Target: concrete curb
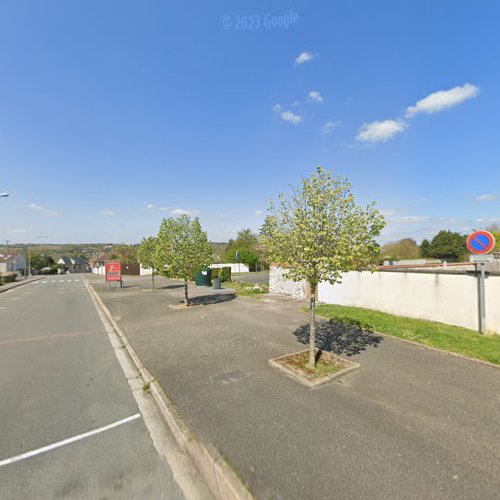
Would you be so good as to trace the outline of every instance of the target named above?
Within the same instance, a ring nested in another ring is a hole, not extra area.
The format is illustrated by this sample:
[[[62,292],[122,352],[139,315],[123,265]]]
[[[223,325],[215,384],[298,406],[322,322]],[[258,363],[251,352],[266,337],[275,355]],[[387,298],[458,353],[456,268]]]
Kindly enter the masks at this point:
[[[454,356],[466,360],[471,361],[485,365],[496,369],[500,369],[500,365],[495,364],[478,358],[471,357],[457,353],[445,350],[410,340],[401,338],[384,333],[375,331],[373,333],[402,342],[444,354]],[[331,319],[316,313],[316,317],[321,318],[327,320]],[[304,314],[309,314],[305,312],[298,309],[298,311]]]
[[[8,288],[2,288],[7,285],[2,285],[2,287],[0,287],[0,293],[8,292],[8,291],[16,288],[20,286],[35,282],[40,280],[44,278],[42,277],[38,278],[32,279],[29,280],[25,280],[20,282],[13,282],[16,283],[12,286],[8,286]]]
[[[162,416],[176,440],[180,448],[188,454],[195,464],[204,480],[216,498],[224,499],[249,500],[254,499],[254,497],[223,458],[215,447],[209,444],[202,444],[193,434],[183,420],[172,402],[158,383],[143,365],[127,338],[114,319],[110,312],[89,282],[85,278],[84,280],[89,293],[110,323],[123,344],[145,384],[149,384],[150,392],[158,407]]]

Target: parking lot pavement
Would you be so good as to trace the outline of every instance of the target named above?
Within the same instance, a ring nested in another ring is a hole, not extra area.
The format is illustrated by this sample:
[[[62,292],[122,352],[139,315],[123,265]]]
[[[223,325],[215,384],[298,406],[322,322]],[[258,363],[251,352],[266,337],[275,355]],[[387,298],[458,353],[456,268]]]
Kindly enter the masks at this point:
[[[268,359],[305,348],[294,333],[308,318],[296,310],[300,303],[293,301],[266,303],[240,297],[186,310],[172,310],[168,304],[179,302],[183,294],[174,281],[162,280],[162,288],[154,293],[145,293],[138,278],[138,286],[108,293],[102,284],[96,285],[96,290],[117,320],[144,364],[172,399],[189,426],[200,439],[214,444],[258,498],[496,499],[500,490],[500,369],[386,337],[353,357],[362,369],[313,391],[298,384],[268,365]],[[335,339],[340,349],[348,349],[349,338]],[[203,291],[193,288],[193,295]]]

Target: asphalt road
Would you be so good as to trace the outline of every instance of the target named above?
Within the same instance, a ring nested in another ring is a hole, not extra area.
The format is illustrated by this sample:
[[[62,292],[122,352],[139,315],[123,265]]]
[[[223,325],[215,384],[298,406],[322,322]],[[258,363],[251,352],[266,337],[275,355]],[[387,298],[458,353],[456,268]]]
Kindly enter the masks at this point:
[[[232,279],[236,281],[245,282],[243,283],[248,283],[269,284],[269,270],[265,271],[254,272],[242,273],[232,273]]]
[[[167,457],[160,453],[161,449],[151,438],[151,421],[147,426],[84,284],[81,275],[52,276],[0,294],[0,499],[105,498],[178,499],[186,497],[175,479]],[[39,454],[40,449],[74,437],[75,441]],[[33,451],[35,456],[23,457],[18,455]],[[154,412],[146,418],[157,419]]]

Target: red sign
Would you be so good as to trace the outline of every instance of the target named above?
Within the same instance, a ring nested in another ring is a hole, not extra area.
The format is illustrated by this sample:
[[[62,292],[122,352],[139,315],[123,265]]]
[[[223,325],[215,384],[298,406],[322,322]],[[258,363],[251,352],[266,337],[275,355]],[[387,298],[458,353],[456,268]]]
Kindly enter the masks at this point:
[[[489,253],[495,246],[495,238],[490,232],[481,230],[480,231],[476,231],[468,236],[467,241],[467,247],[471,253],[480,255]]]
[[[114,281],[121,281],[121,262],[119,261],[110,261],[105,263],[105,274],[106,280],[107,282]]]

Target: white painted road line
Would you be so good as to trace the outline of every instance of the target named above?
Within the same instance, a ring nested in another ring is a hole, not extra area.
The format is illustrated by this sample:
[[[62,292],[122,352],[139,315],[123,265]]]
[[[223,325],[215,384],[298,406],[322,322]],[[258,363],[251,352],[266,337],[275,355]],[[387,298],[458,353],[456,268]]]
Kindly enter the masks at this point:
[[[141,413],[136,414],[115,422],[91,431],[71,437],[55,443],[6,459],[0,461],[0,467],[2,467],[38,455],[87,438],[92,436],[109,430],[140,418]]]

